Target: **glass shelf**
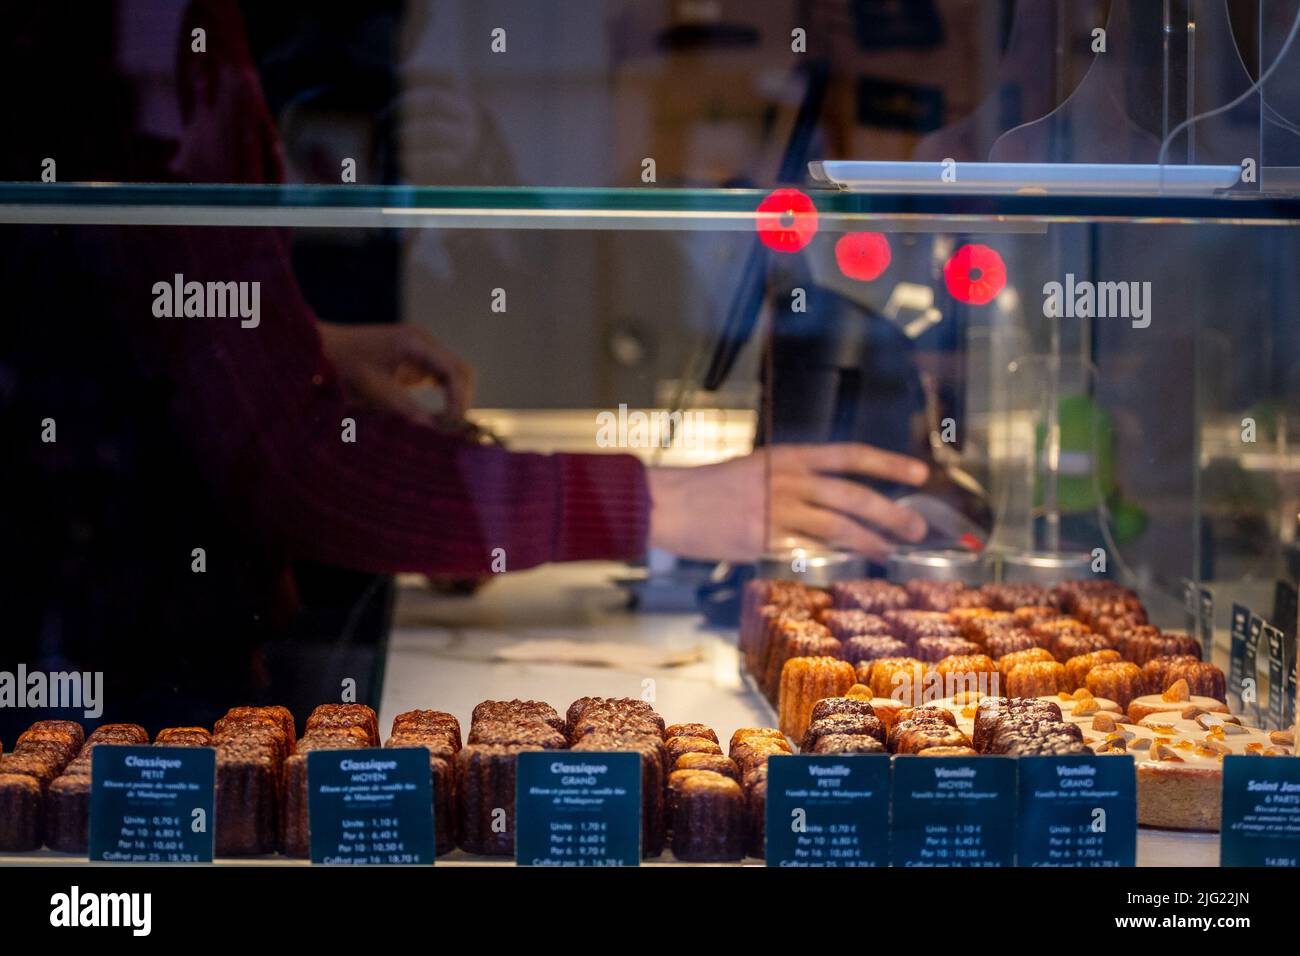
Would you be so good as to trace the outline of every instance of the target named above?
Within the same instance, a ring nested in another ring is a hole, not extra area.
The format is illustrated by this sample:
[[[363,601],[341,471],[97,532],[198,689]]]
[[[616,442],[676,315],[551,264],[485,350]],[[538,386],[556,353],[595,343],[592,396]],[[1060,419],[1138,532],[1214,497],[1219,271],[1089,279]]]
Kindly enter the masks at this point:
[[[438,187],[337,185],[81,184],[0,183],[0,222],[62,224],[309,226],[361,228],[422,228],[745,231],[754,228],[756,209],[769,189]],[[949,232],[1035,231],[1032,224],[1055,222],[1102,222],[1286,224],[1300,223],[1300,199],[1241,193],[1204,198],[1168,196],[1100,196],[875,193],[809,188],[821,229],[833,232],[863,229],[933,231],[937,220]]]

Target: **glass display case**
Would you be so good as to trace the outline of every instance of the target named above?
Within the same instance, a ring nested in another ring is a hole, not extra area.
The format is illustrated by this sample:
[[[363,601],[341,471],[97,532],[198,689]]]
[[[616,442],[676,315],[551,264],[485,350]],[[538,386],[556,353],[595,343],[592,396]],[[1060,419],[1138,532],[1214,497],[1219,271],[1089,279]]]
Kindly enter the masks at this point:
[[[21,100],[0,186],[7,319],[0,334],[0,428],[15,463],[1,521],[7,641],[0,671],[0,863],[89,860],[93,743],[212,747],[216,856],[279,865],[320,861],[308,819],[309,757],[342,749],[428,749],[438,866],[513,857],[516,757],[537,750],[639,754],[644,862],[762,864],[770,755],[914,755],[940,747],[954,762],[1003,755],[1133,758],[1138,865],[1216,865],[1224,756],[1294,757],[1300,355],[1299,5],[1269,0],[1254,10],[1191,1],[1141,13],[1134,4],[931,3],[905,15],[888,4],[780,5],[756,14],[724,4],[581,4],[561,37],[534,14],[455,3],[441,32],[418,16],[350,46],[348,17],[197,2],[170,16],[166,56],[130,4],[106,4],[102,33],[50,54],[46,14],[16,27],[9,86],[46,53],[82,83]],[[984,699],[1035,706],[1034,731],[1002,729]],[[321,38],[356,55],[337,64],[303,51]],[[458,62],[454,83],[416,67]],[[66,759],[30,764],[33,743]]]

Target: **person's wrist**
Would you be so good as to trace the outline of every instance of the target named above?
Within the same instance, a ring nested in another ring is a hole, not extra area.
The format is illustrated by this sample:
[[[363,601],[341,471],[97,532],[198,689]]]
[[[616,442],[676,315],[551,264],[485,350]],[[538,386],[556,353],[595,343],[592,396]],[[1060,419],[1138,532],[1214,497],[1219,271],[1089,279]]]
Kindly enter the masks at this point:
[[[646,479],[650,502],[650,515],[648,541],[650,547],[659,548],[675,553],[680,549],[679,524],[682,512],[680,497],[680,480],[682,469],[663,467],[651,467],[646,469]]]

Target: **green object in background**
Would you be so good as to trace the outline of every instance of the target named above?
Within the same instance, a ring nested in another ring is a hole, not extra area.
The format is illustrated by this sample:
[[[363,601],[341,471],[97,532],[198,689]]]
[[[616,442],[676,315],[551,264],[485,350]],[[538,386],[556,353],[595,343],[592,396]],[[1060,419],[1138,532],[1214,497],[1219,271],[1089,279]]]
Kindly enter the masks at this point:
[[[1116,541],[1120,543],[1134,539],[1146,526],[1146,517],[1141,508],[1122,499],[1115,479],[1114,436],[1112,418],[1088,396],[1072,395],[1059,398],[1058,417],[1060,436],[1059,466],[1057,476],[1057,508],[1062,516],[1094,513],[1105,507]],[[1042,509],[1044,497],[1046,427],[1041,422],[1035,431],[1035,508]]]

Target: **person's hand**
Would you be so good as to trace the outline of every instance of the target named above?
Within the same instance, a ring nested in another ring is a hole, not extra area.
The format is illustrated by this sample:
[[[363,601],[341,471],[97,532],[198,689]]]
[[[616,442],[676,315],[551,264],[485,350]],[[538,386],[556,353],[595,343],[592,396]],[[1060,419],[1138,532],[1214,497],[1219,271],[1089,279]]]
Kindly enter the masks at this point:
[[[923,462],[862,444],[844,443],[821,445],[777,445],[761,449],[750,455],[713,465],[685,468],[651,468],[647,474],[652,501],[650,544],[684,557],[717,560],[752,561],[770,550],[800,547],[831,547],[882,559],[893,550],[890,538],[916,543],[928,532],[921,516],[846,476],[877,477],[915,486],[925,482],[929,470]]]
[[[403,93],[397,104],[400,126],[400,169],[404,181],[419,185],[459,182],[479,145],[482,121],[477,107],[462,84],[446,76],[426,76]]]
[[[409,325],[343,325],[320,323],[323,351],[336,369],[345,388],[353,399],[363,404],[400,415],[419,424],[434,424],[435,416],[413,394],[414,388],[436,384],[445,394],[445,415],[454,419],[462,419],[471,404],[475,371],[423,329]]]

